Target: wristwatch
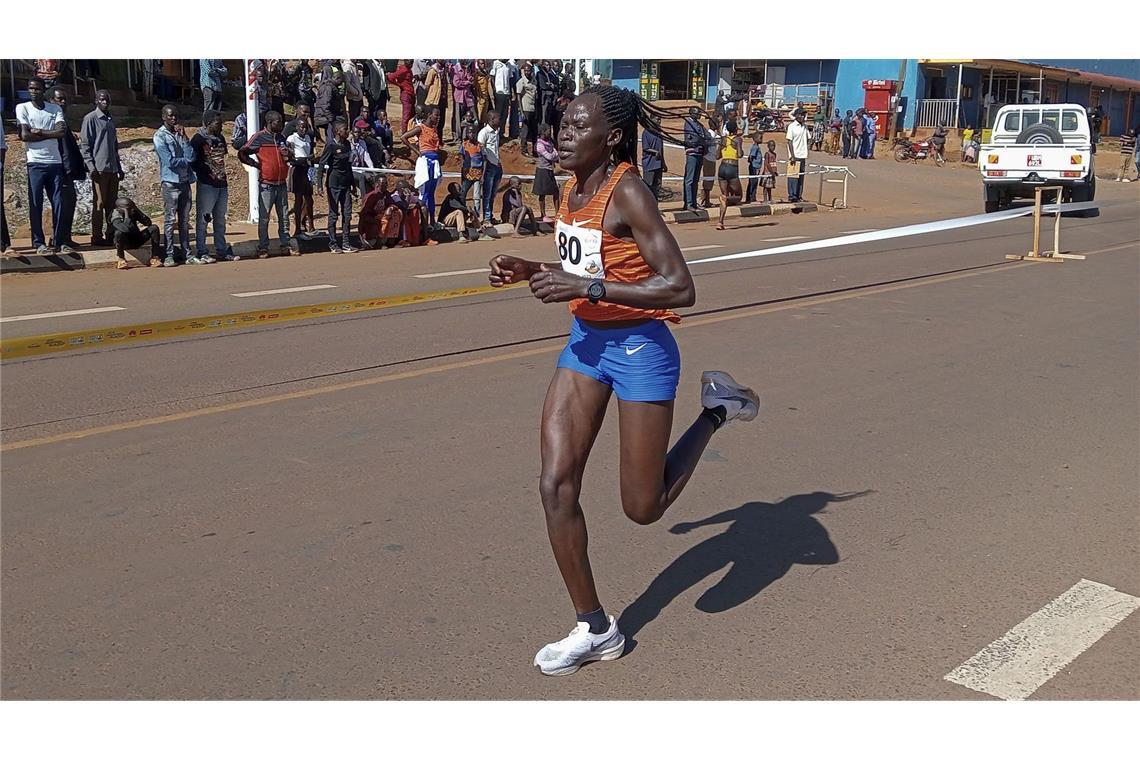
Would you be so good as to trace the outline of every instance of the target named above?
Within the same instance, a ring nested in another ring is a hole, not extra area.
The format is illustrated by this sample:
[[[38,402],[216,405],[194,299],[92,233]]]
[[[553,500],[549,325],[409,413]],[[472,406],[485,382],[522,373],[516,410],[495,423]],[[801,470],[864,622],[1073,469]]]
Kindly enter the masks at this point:
[[[606,288],[602,280],[595,280],[587,287],[587,298],[592,304],[596,304],[606,296]]]

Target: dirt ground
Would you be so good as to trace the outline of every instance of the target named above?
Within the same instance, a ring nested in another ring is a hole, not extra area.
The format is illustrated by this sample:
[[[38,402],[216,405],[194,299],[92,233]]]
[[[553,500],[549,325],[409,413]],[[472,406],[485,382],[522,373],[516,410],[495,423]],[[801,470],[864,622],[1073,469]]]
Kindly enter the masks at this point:
[[[119,129],[121,151],[126,177],[119,192],[131,197],[142,210],[158,222],[162,216],[162,203],[157,161],[151,144],[156,127],[125,127]],[[29,237],[25,150],[17,137],[8,129],[8,151],[4,169],[6,214],[13,238]],[[246,172],[233,152],[226,165],[231,188],[229,220],[234,221],[247,219],[249,215]],[[533,176],[536,161],[521,154],[518,140],[504,143],[500,150],[505,175]],[[91,182],[81,182],[78,187],[78,202],[73,230],[80,241],[90,233]],[[1120,163],[1118,138],[1105,138],[1100,142],[1098,174],[1102,179],[1115,178]],[[959,163],[960,143],[956,134],[952,134],[946,149],[946,168],[976,171],[976,165]],[[445,145],[444,172],[457,172],[462,167],[458,145]],[[392,169],[412,169],[414,164],[410,153],[397,139]],[[316,193],[314,205],[318,227],[323,226],[322,218],[327,212],[327,202],[323,193]],[[889,140],[879,140],[876,145],[876,159],[893,161]],[[524,202],[537,211],[537,200],[529,191],[531,184],[523,182]],[[388,112],[394,124],[400,122],[399,103],[389,101]],[[783,133],[765,133],[762,141],[775,140],[780,147],[783,143]],[[669,161],[669,173],[681,173],[683,159]],[[232,136],[233,122],[226,122],[222,130],[228,141]],[[445,196],[448,179],[440,183],[437,198]],[[50,228],[50,210],[45,208],[45,229]],[[386,182],[394,189],[397,175],[389,175]],[[450,129],[445,129],[445,140],[452,138]],[[188,128],[188,134],[193,135],[198,128]]]

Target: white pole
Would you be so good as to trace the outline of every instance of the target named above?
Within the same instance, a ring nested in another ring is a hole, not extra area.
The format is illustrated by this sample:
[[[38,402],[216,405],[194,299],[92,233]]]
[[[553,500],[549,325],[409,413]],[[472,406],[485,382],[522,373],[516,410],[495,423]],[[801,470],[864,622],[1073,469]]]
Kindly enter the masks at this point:
[[[957,85],[957,89],[955,111],[954,128],[958,130],[960,117],[961,105],[962,80],[964,71],[963,64],[959,64],[959,73]]]
[[[575,95],[581,94],[581,59],[579,58],[574,59],[575,67]]]
[[[1020,71],[1018,71],[1015,86],[1015,103],[1020,104],[1021,101],[1020,96]]]
[[[1044,103],[1043,76],[1043,69],[1039,69],[1039,85],[1037,103]]]
[[[247,136],[251,136],[260,129],[256,82],[250,66],[250,59],[243,59],[244,63],[246,87],[246,102]],[[243,164],[247,173],[248,189],[249,223],[258,223],[259,214],[258,171],[252,167]]]

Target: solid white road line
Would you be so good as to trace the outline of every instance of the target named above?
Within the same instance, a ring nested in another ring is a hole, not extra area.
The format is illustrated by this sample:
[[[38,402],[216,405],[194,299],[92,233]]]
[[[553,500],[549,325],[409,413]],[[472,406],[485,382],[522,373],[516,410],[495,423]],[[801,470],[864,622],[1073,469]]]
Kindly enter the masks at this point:
[[[808,236],[790,236],[786,237],[782,237],[767,239],[760,240],[759,242],[782,242],[794,240],[799,240],[806,239]]]
[[[413,275],[413,277],[420,279],[425,279],[449,276],[482,273],[490,271],[488,267],[481,267],[481,268],[443,272],[425,274]]]
[[[912,236],[1004,221],[1031,214],[1035,211],[1031,205],[988,214],[982,214],[854,234],[756,250],[730,254],[689,261],[690,265],[796,252]],[[1096,207],[1095,202],[1061,204],[1060,211],[1076,211]],[[1042,213],[1052,213],[1058,209],[1057,204],[1047,204],[1042,207]]]
[[[0,318],[0,322],[10,322],[69,316],[81,315],[125,310],[125,307],[113,306],[86,309],[36,314],[4,317]]]
[[[723,245],[715,244],[710,244],[706,245],[694,246],[688,247],[684,247],[680,249],[683,252],[688,252],[723,248]]]
[[[241,298],[300,292],[315,290],[328,289],[336,288],[337,286],[330,284],[315,285],[259,291],[236,293],[230,295]]]
[[[1123,593],[1107,585],[1082,579],[1067,591],[945,676],[945,680],[1007,700],[1025,699],[1140,606],[1140,598]]]

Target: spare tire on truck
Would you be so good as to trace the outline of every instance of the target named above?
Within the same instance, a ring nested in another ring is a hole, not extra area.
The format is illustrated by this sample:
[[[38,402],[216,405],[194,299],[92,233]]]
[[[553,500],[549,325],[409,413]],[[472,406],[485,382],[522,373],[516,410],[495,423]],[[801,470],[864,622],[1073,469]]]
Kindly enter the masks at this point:
[[[1059,131],[1050,125],[1042,123],[1038,123],[1028,127],[1020,132],[1016,140],[1018,144],[1044,145],[1051,144],[1063,144],[1063,139]]]

